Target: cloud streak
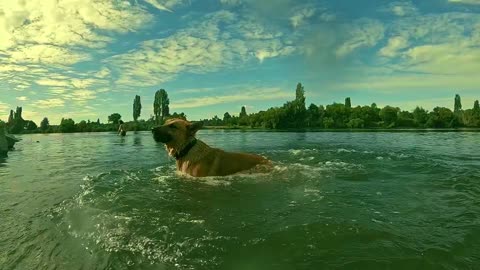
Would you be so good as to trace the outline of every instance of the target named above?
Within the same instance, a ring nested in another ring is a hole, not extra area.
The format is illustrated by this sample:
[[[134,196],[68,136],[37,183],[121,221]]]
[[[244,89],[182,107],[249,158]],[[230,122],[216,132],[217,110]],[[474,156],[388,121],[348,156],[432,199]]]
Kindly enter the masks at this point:
[[[294,46],[287,45],[278,31],[271,31],[251,21],[243,20],[233,13],[226,10],[206,15],[202,19],[166,38],[149,40],[141,43],[140,47],[127,53],[114,56],[106,61],[107,65],[110,69],[118,71],[120,77],[117,81],[117,85],[142,86],[152,86],[175,79],[178,74],[185,73],[203,74],[250,63],[255,59],[262,63],[265,59],[293,54],[295,50]],[[243,39],[235,38],[235,36],[243,36]]]
[[[42,109],[47,109],[59,107],[63,107],[65,103],[65,101],[61,99],[55,98],[54,99],[50,99],[40,100],[33,102],[32,106]]]
[[[180,109],[195,108],[212,106],[214,105],[250,101],[287,99],[292,97],[292,93],[284,91],[278,88],[262,88],[249,91],[240,91],[239,93],[227,95],[200,97],[202,98],[190,98],[177,101],[171,104],[172,109]]]

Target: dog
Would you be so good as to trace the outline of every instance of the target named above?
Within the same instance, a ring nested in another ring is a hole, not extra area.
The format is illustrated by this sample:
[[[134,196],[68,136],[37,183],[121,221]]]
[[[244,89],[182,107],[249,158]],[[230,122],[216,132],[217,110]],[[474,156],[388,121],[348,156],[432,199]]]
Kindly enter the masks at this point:
[[[168,154],[176,159],[176,166],[178,171],[194,177],[219,176],[225,176],[253,169],[260,165],[270,166],[271,164],[269,160],[261,156],[252,154],[227,152],[220,149],[210,147],[202,141],[195,138],[197,131],[203,127],[203,122],[191,122],[181,119],[169,119],[163,125],[152,128],[153,137],[155,141],[165,144]]]

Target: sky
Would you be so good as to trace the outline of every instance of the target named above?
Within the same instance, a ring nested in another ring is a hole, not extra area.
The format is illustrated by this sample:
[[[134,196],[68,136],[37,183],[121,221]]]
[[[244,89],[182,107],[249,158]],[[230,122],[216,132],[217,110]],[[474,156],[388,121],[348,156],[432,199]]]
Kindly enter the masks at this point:
[[[473,107],[473,101],[480,98],[480,0],[430,0],[408,1],[360,0],[261,0],[0,0],[0,119],[7,120],[10,109],[23,106],[23,118],[39,122],[47,116],[52,124],[58,124],[63,117],[77,121],[98,118],[104,123],[111,113],[120,113],[125,121],[132,120],[133,97],[140,95],[143,107],[140,119],[148,119],[153,113],[154,92],[163,88],[169,93],[171,112],[184,112],[190,121],[222,115],[227,111],[236,115],[244,105],[249,113],[280,105],[295,98],[295,86],[300,81],[305,87],[307,102],[324,105],[344,101],[345,97],[351,97],[353,106],[370,104],[398,106],[405,110],[412,110],[418,105],[430,110],[436,106],[453,107],[454,94],[461,94],[464,109]]]

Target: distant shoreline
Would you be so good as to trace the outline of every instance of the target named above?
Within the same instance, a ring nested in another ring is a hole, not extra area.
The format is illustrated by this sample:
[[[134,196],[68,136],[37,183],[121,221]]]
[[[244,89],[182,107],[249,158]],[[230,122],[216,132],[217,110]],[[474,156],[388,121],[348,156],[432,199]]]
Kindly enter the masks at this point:
[[[262,128],[242,127],[220,126],[205,126],[204,129],[213,130],[229,130],[252,131],[279,132],[480,132],[480,128],[389,128],[357,128],[353,129],[345,128],[336,128],[332,129],[320,128],[306,128],[294,129],[296,128],[288,129],[268,129]]]
[[[206,126],[202,129],[207,130],[237,131],[244,132],[280,132],[278,133],[287,132],[296,132],[300,133],[305,132],[317,133],[326,132],[350,132],[354,133],[361,132],[376,132],[399,133],[403,132],[407,133],[410,132],[412,133],[425,132],[480,132],[480,128],[434,128],[430,129],[408,128],[393,128],[389,129],[383,128],[367,128],[347,129],[349,128],[341,129],[324,129],[316,128],[294,129],[272,129],[258,128],[246,127],[224,126]],[[91,131],[89,132],[58,132],[42,133],[38,132],[30,133],[16,134],[15,136],[29,135],[34,134],[72,134],[95,133],[107,133],[118,134],[114,131]],[[137,132],[148,132],[148,130],[140,130],[136,131],[127,131],[127,135]]]

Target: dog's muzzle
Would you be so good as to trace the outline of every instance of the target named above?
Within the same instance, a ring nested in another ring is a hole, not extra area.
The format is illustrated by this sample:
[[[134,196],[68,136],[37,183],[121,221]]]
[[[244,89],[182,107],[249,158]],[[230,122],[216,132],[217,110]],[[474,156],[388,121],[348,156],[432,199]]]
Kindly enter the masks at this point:
[[[163,131],[161,127],[154,127],[156,128],[152,128],[152,131],[153,137],[156,142],[167,143],[171,141],[173,139],[171,135]]]

